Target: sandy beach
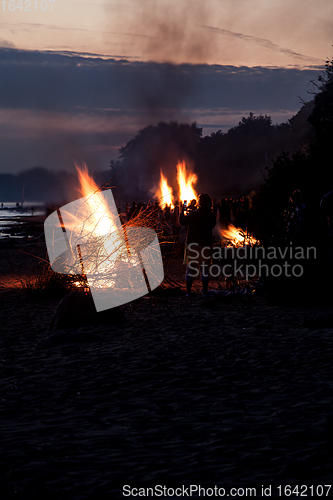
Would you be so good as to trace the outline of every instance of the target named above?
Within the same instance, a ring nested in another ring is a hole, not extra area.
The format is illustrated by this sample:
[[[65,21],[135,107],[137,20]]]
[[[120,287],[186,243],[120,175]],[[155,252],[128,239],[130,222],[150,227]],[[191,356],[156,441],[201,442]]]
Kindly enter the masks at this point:
[[[49,332],[49,324],[61,298],[27,297],[19,281],[42,270],[42,262],[33,256],[46,259],[44,241],[32,241],[15,245],[0,245],[0,284],[1,452],[2,498],[94,499],[107,498],[124,498],[122,486],[139,487],[198,485],[205,487],[243,488],[256,487],[256,497],[261,497],[261,488],[272,485],[271,497],[279,497],[278,485],[330,485],[333,467],[331,430],[333,395],[332,365],[333,353],[333,318],[331,305],[291,306],[272,304],[263,296],[219,296],[202,299],[198,281],[193,298],[189,298],[166,283],[161,293],[148,295],[121,307],[128,321],[125,325],[83,326],[55,333]],[[164,262],[166,276],[184,285],[184,268],[180,258]]]

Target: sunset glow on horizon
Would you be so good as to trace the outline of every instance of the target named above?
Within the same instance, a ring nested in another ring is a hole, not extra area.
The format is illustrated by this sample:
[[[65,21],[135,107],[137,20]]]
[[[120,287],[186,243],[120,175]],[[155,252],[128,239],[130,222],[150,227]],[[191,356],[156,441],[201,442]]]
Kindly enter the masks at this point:
[[[199,2],[195,0],[146,0],[142,2],[135,0],[92,2],[83,3],[76,0],[40,0],[33,2],[23,1],[20,9],[20,0],[11,0],[11,11],[9,7],[9,0],[0,3],[1,19],[1,31],[0,46],[32,50],[74,51],[132,60],[200,64],[216,64],[254,67],[252,66],[306,67],[323,64],[329,55],[331,44],[331,24],[327,20],[333,17],[333,4],[320,0],[315,3],[303,0],[283,1],[277,5],[265,4],[260,0],[241,0],[236,7],[233,0]]]
[[[73,0],[0,0],[0,147],[2,159],[1,172],[18,171],[38,165],[53,169],[73,170],[73,159],[94,164],[96,168],[107,168],[111,159],[117,158],[119,151],[140,129],[163,121],[194,122],[208,135],[219,130],[226,132],[251,112],[271,116],[273,124],[286,122],[299,111],[301,103],[313,99],[309,82],[316,81],[332,51],[331,22],[333,15],[333,1],[281,0],[276,4],[262,0],[209,0],[204,3],[198,0],[109,0],[94,2]]]

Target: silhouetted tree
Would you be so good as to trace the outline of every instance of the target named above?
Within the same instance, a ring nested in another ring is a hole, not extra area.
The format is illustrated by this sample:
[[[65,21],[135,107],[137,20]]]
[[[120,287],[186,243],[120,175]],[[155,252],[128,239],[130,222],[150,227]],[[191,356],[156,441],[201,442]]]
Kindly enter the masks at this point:
[[[331,157],[333,129],[333,68],[332,61],[327,61],[324,75],[319,77],[318,91],[313,102],[309,103],[308,111],[313,108],[308,120],[316,134],[308,128],[308,139],[313,140],[308,145],[306,149],[291,156],[285,153],[277,158],[273,163],[272,167],[267,170],[267,176],[258,193],[253,198],[253,217],[256,230],[265,243],[273,239],[279,241],[287,236],[283,217],[289,197],[296,188],[301,190],[307,210],[306,222],[307,226],[306,237],[309,242],[320,244],[320,230],[322,222],[319,209],[320,201],[326,192],[333,188],[332,177]]]
[[[43,167],[38,166],[23,171],[15,175],[9,174],[0,174],[0,202],[43,202],[48,203],[63,204],[78,197],[79,195],[77,178],[75,174],[63,171],[57,172],[51,171]]]
[[[9,202],[14,202],[21,201],[21,193],[18,185],[16,176],[12,174],[0,174],[0,203]]]
[[[326,147],[332,144],[333,130],[333,60],[327,60],[323,74],[318,78],[321,84],[319,87],[319,91],[314,99],[314,108],[308,120],[311,125],[315,128],[317,144],[321,147]]]
[[[135,138],[129,141],[124,147],[120,148],[120,154],[119,159],[111,164],[112,174],[121,169],[121,171],[116,179],[116,183],[120,190],[126,191],[127,196],[132,196],[133,198],[144,199],[152,195],[152,188],[158,184],[160,175],[161,168],[167,176],[171,185],[175,179],[176,165],[179,160],[184,160],[194,166],[194,164],[198,143],[202,133],[202,129],[197,127],[196,123],[188,124],[179,124],[176,122],[166,123],[162,122],[155,126],[149,126],[139,131]]]
[[[262,180],[261,172],[274,156],[281,152],[281,145],[285,144],[290,128],[288,123],[276,126],[272,125],[271,117],[266,115],[255,116],[251,112],[248,117],[243,117],[236,127],[232,127],[226,134],[219,131],[201,139],[199,145],[197,161],[197,170],[200,176],[199,180],[204,191],[208,191],[213,186],[213,196],[246,194],[254,188],[258,188]],[[201,172],[205,173],[202,177]]]

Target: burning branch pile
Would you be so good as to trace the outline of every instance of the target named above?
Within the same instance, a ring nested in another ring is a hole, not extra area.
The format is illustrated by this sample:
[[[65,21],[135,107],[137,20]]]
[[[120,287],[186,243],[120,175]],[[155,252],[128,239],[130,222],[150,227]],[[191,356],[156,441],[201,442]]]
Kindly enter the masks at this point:
[[[178,200],[182,203],[185,201],[198,200],[198,196],[194,188],[197,181],[197,175],[190,171],[188,173],[187,167],[185,161],[178,162],[176,167],[177,173],[178,195]],[[168,182],[161,169],[160,174],[160,182],[159,187],[153,196],[159,200],[160,200],[161,205],[164,209],[167,205],[174,209],[175,201],[173,191],[171,187],[169,186]]]
[[[116,298],[117,303],[127,302],[147,292],[147,287],[153,289],[163,280],[163,268],[161,261],[158,238],[155,231],[158,205],[148,205],[147,209],[142,209],[126,223],[116,208],[111,190],[101,191],[88,173],[87,168],[77,168],[80,185],[81,198],[63,207],[49,217],[46,223],[47,241],[54,241],[53,247],[48,246],[50,260],[54,270],[65,274],[83,275],[89,284],[89,288],[94,292],[98,300],[98,290],[112,288],[117,291]],[[107,308],[103,302],[99,310]],[[77,285],[82,287],[82,282],[78,280]],[[59,220],[62,230],[60,234]]]
[[[222,239],[225,242],[226,246],[238,247],[242,247],[247,245],[252,246],[256,245],[260,245],[259,241],[247,232],[244,232],[241,228],[237,228],[231,224],[230,224],[227,229],[220,229],[220,235]]]

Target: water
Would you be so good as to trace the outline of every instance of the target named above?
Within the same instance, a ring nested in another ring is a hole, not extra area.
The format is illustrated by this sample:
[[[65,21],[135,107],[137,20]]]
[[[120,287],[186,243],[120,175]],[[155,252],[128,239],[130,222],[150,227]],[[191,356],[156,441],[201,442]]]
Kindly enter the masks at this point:
[[[27,235],[12,235],[9,229],[18,225],[22,224],[22,219],[26,220],[27,222],[32,215],[35,216],[45,215],[45,208],[44,204],[38,203],[24,203],[17,207],[16,203],[12,202],[4,203],[0,205],[0,239],[17,238],[23,238]]]

